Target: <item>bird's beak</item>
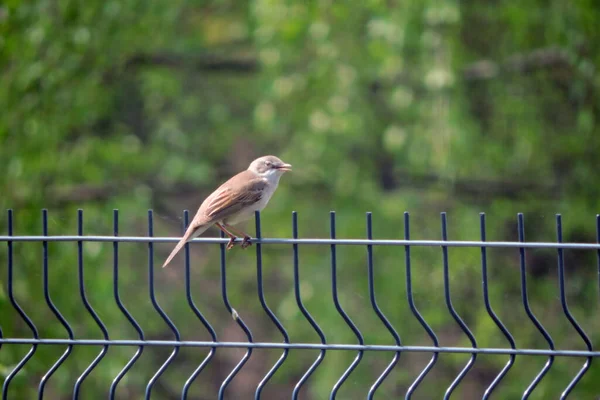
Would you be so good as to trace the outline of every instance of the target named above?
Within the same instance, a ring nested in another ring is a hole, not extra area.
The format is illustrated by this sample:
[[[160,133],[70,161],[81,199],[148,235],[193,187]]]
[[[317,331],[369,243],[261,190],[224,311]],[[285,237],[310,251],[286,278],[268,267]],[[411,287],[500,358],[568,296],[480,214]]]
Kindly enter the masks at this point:
[[[291,164],[284,163],[284,164],[279,165],[278,164],[277,169],[284,171],[291,171],[292,166]]]

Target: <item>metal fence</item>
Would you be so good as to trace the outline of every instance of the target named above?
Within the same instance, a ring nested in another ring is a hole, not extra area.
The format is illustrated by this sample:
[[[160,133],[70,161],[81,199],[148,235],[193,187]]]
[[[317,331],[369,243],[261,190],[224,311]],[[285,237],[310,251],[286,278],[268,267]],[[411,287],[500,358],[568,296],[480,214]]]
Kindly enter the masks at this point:
[[[262,238],[260,216],[256,214],[256,238],[251,239],[256,249],[258,297],[263,310],[282,337],[282,342],[255,342],[248,326],[230,303],[226,270],[225,245],[228,240],[224,238],[200,238],[192,241],[220,245],[220,290],[223,304],[248,340],[240,342],[218,340],[215,329],[195,303],[191,293],[189,243],[185,249],[185,284],[187,303],[213,340],[206,341],[182,341],[178,329],[158,302],[155,293],[154,244],[161,242],[175,243],[179,238],[154,237],[153,212],[148,211],[148,237],[119,237],[118,210],[114,210],[114,236],[83,236],[83,211],[78,211],[78,234],[73,236],[48,236],[48,212],[42,211],[42,236],[13,236],[13,211],[8,210],[8,234],[0,237],[0,241],[7,244],[7,260],[6,293],[11,305],[31,332],[31,337],[6,337],[0,328],[0,352],[10,345],[31,345],[29,352],[5,375],[2,387],[2,399],[8,399],[11,384],[41,346],[66,346],[66,350],[38,382],[38,398],[44,398],[45,385],[77,346],[102,346],[101,350],[77,379],[73,388],[73,399],[81,397],[81,387],[112,346],[133,346],[138,350],[114,378],[109,390],[109,399],[115,398],[117,386],[147,348],[160,346],[172,349],[169,356],[147,383],[144,398],[149,399],[156,381],[175,360],[181,347],[197,347],[211,349],[182,387],[181,398],[186,400],[191,385],[198,376],[209,367],[219,348],[245,348],[244,355],[221,383],[217,398],[223,399],[231,382],[250,359],[255,349],[280,349],[281,355],[255,387],[254,397],[258,399],[271,378],[285,362],[290,350],[318,350],[319,354],[295,384],[291,397],[298,400],[300,391],[330,351],[356,351],[356,356],[327,394],[321,396],[333,399],[363,358],[365,352],[387,352],[394,356],[386,367],[379,374],[368,390],[367,399],[373,399],[378,389],[405,353],[414,352],[431,354],[430,360],[408,387],[404,398],[410,399],[435,366],[440,353],[460,353],[470,355],[470,359],[446,389],[444,398],[449,398],[475,364],[479,354],[505,355],[509,359],[486,389],[483,398],[489,398],[513,366],[517,356],[544,357],[547,361],[523,393],[521,398],[527,398],[549,371],[557,357],[581,358],[581,366],[562,393],[560,398],[566,398],[590,368],[593,359],[600,356],[600,351],[592,349],[592,341],[570,311],[565,286],[564,251],[568,249],[595,251],[600,290],[600,245],[596,243],[563,243],[561,215],[556,216],[557,242],[525,242],[523,214],[518,215],[518,242],[486,242],[486,221],[484,213],[480,214],[480,241],[448,241],[446,213],[441,214],[441,240],[411,240],[409,213],[404,213],[404,238],[400,240],[373,240],[371,214],[367,213],[366,225],[367,239],[337,239],[335,212],[330,213],[330,239],[298,238],[298,215],[293,213],[291,238]],[[454,307],[451,298],[448,249],[452,247],[468,247],[481,249],[482,294],[486,312],[509,345],[505,348],[479,347],[475,336]],[[530,322],[542,335],[546,349],[517,348],[515,339],[492,308],[488,292],[488,248],[515,249],[519,254],[521,304]],[[411,249],[420,246],[441,248],[446,310],[470,342],[468,347],[440,347],[437,335],[418,309],[414,299],[412,286]],[[558,290],[563,316],[573,327],[587,350],[562,349],[557,347],[550,334],[530,308],[526,264],[526,249],[552,249],[556,251],[558,270]],[[403,344],[398,332],[378,305],[374,281],[373,250],[374,246],[399,246],[403,248],[407,300],[411,313],[426,332],[431,341],[430,346],[412,346]],[[324,333],[303,302],[300,289],[299,245],[325,246],[329,248],[332,299],[336,310],[356,337],[355,343],[329,343]],[[291,341],[284,326],[266,302],[263,282],[262,249],[263,245],[290,245],[293,250],[293,285],[297,307],[320,339],[320,343],[297,343]],[[361,332],[339,301],[338,291],[337,247],[341,245],[364,246],[367,251],[367,272],[369,299],[372,310],[393,339],[394,345],[377,345],[366,343]],[[143,329],[122,302],[119,290],[118,244],[126,242],[147,243],[149,300],[157,314],[170,327],[174,340],[146,340]],[[104,339],[76,338],[72,327],[52,300],[49,290],[48,242],[77,242],[79,298],[101,331]],[[84,282],[83,242],[108,242],[113,244],[113,271],[114,301],[137,333],[137,337],[126,340],[111,339],[107,328],[88,299]],[[38,328],[20,305],[15,290],[13,248],[14,242],[42,242],[42,271],[45,305],[64,328],[67,338],[45,338],[40,335]],[[596,216],[597,243],[600,243],[600,216]],[[187,210],[184,214],[185,226],[188,222]]]

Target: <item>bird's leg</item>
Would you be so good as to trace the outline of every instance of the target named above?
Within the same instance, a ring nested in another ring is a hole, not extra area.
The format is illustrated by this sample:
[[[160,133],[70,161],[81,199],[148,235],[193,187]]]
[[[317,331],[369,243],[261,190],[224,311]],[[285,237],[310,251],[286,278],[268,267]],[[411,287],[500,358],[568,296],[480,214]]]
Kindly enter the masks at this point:
[[[241,236],[243,236],[243,240],[240,246],[244,249],[252,244],[250,241],[251,237],[242,231],[235,228],[230,225],[223,223],[223,225],[227,227],[230,231],[232,231]]]
[[[226,247],[227,251],[228,250],[234,247],[235,243],[235,239],[237,239],[237,237],[227,230],[223,225],[223,224],[217,222],[215,225],[225,233],[230,239]],[[242,245],[243,247],[243,242]]]

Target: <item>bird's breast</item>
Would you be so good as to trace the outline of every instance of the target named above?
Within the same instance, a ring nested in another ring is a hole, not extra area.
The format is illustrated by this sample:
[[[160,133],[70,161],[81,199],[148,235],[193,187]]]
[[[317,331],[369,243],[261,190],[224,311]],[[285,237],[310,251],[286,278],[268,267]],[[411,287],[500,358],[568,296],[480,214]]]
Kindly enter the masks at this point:
[[[244,221],[253,218],[256,211],[261,211],[265,208],[277,187],[277,183],[267,185],[263,190],[260,200],[253,204],[241,210],[237,213],[228,217],[224,221],[225,223],[233,225]]]

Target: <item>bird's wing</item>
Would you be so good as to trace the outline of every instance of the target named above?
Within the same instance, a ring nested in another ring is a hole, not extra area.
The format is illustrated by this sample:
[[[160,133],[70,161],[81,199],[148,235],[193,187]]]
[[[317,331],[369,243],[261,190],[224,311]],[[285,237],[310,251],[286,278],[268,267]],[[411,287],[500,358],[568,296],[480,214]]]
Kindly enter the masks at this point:
[[[202,206],[205,216],[212,221],[220,221],[261,200],[265,188],[268,184],[265,180],[248,171],[244,171],[234,177],[223,185],[212,194]]]
[[[233,177],[222,185],[205,200],[187,229],[184,235],[173,250],[163,265],[163,268],[167,266],[174,257],[189,240],[199,235],[209,228],[215,222],[220,221],[238,212],[243,208],[251,205],[259,201],[262,196],[263,190],[268,183],[263,179],[249,171],[243,171]]]

